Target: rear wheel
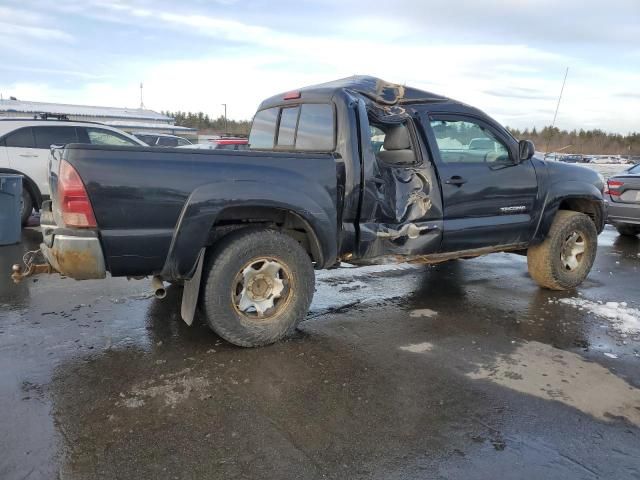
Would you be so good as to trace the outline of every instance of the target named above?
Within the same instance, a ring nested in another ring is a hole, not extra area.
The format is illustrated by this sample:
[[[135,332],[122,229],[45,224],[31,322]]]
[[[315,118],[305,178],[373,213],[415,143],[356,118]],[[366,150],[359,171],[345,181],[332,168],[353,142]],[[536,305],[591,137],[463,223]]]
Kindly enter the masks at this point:
[[[27,189],[23,188],[22,192],[21,203],[21,209],[20,213],[21,217],[21,221],[22,227],[26,225],[32,213],[34,204],[33,200],[30,193]]]
[[[617,224],[619,225],[615,225],[615,227],[620,235],[629,236],[635,236],[639,234],[640,232],[640,226],[633,225],[627,224]]]
[[[208,257],[203,274],[204,281],[202,295],[204,313],[209,326],[224,339],[238,346],[253,347],[273,343],[291,333],[306,314],[313,296],[315,279],[312,262],[306,251],[292,238],[275,230],[263,229],[244,229],[231,234],[224,238]]]
[[[597,232],[594,224],[589,217],[584,214],[577,212],[562,210],[558,211],[547,236],[541,244],[529,248],[527,253],[528,267],[530,275],[540,286],[555,290],[566,290],[574,288],[586,278],[594,262],[597,248]]]

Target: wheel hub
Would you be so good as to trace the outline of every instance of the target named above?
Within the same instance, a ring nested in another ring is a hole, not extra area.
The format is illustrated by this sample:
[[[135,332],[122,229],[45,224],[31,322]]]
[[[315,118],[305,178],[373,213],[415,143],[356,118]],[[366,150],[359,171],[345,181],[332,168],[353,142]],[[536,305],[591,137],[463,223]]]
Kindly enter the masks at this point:
[[[238,274],[234,288],[235,296],[234,300],[236,308],[245,315],[270,316],[278,311],[277,304],[285,295],[285,289],[289,274],[286,268],[277,261],[263,258],[251,262]]]
[[[572,232],[564,241],[561,252],[561,260],[563,265],[566,270],[572,271],[579,267],[582,261],[586,247],[584,238],[580,232]]]
[[[266,299],[270,297],[272,290],[273,292],[274,283],[271,279],[267,278],[262,274],[257,275],[249,281],[249,285],[247,287],[247,293],[252,301],[261,301]]]

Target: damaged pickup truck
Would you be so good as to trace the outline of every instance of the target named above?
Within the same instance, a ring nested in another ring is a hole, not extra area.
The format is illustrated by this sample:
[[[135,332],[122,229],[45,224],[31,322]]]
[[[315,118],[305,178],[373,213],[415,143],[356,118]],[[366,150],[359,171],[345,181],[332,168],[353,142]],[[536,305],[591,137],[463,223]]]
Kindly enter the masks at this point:
[[[190,325],[198,305],[211,328],[227,341],[240,346],[266,345],[285,337],[306,314],[314,293],[314,269],[328,269],[344,261],[356,264],[390,260],[433,263],[497,252],[527,254],[530,276],[542,287],[561,290],[574,288],[587,276],[595,259],[598,235],[604,227],[603,179],[587,168],[536,159],[531,141],[518,141],[504,128],[477,109],[442,96],[364,76],[357,76],[273,96],[262,103],[254,118],[247,151],[162,149],[71,144],[53,152],[50,168],[51,201],[44,206],[41,219],[43,263],[31,262],[26,271],[14,265],[14,280],[33,273],[54,272],[80,280],[107,276],[151,277],[158,296],[164,293],[164,282],[183,284],[182,317]]]

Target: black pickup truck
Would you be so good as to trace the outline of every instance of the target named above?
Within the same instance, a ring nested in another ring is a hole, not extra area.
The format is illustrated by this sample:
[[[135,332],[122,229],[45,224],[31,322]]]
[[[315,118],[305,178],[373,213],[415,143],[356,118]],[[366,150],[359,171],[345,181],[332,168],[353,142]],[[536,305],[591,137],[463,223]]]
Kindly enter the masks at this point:
[[[182,317],[190,325],[198,305],[212,329],[231,343],[243,346],[264,345],[281,339],[305,316],[314,293],[314,269],[332,268],[342,262],[371,263],[384,259],[433,263],[506,251],[527,255],[530,275],[541,286],[553,289],[571,289],[581,283],[591,269],[605,218],[602,177],[587,168],[536,159],[531,141],[518,141],[504,128],[478,109],[442,96],[364,76],[356,76],[277,95],[262,102],[254,118],[247,151],[194,150],[96,146],[72,144],[53,152],[50,171],[52,201],[42,209],[43,264],[30,263],[26,272],[14,265],[14,279],[49,270],[77,279],[101,278],[106,276],[150,277],[159,296],[164,293],[163,281],[183,284]]]

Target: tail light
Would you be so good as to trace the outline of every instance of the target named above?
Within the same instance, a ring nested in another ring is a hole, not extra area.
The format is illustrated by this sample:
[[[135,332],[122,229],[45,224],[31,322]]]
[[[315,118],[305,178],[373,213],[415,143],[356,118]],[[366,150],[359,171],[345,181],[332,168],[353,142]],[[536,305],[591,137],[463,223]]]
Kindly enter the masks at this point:
[[[607,182],[607,188],[604,193],[613,196],[619,196],[622,194],[621,193],[618,189],[624,185],[624,182],[621,181],[609,180]]]
[[[58,194],[58,204],[63,222],[66,226],[70,227],[87,228],[96,227],[96,221],[92,207],[84,185],[79,175],[72,165],[63,160],[60,165],[57,188]]]

